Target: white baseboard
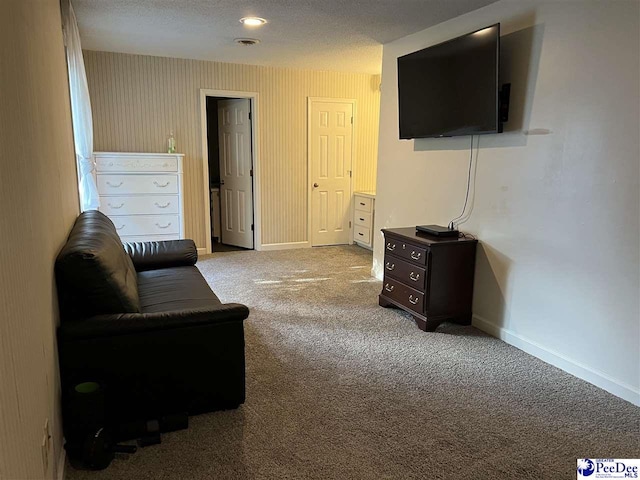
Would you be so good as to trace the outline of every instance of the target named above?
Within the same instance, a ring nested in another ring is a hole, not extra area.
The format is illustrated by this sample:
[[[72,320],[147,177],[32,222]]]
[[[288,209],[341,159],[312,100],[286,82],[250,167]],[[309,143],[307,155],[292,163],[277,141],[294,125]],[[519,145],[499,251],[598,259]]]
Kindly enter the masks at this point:
[[[377,271],[375,267],[372,267],[371,272],[371,276],[376,278],[377,280],[382,281],[383,281],[383,274],[382,270],[378,271]]]
[[[65,475],[66,459],[66,452],[64,448],[64,446],[61,447],[61,452],[58,459],[57,468],[56,470],[57,474],[57,480],[64,480]]]
[[[302,242],[293,242],[281,243],[263,244],[256,250],[265,251],[285,250],[289,249],[310,248],[311,246],[307,240]]]
[[[277,243],[257,245],[255,249],[257,251],[266,251],[285,250],[289,249],[310,248],[311,246],[307,240],[302,242],[297,242]],[[197,248],[198,256],[206,255],[206,248]]]
[[[609,392],[635,405],[640,406],[640,391],[631,386],[619,381],[604,373],[598,371],[564,356],[505,328],[501,327],[478,315],[473,315],[473,325],[483,331],[558,368]]]

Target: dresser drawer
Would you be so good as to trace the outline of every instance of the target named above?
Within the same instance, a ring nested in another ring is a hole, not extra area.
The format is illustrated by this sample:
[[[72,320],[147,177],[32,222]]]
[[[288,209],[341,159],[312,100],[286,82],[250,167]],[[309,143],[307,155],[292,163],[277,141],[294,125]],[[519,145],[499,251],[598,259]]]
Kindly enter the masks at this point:
[[[147,195],[145,196],[100,196],[100,210],[108,216],[129,215],[153,214],[157,215],[162,214],[179,214],[179,197],[176,195]]]
[[[372,209],[373,203],[373,199],[372,199],[368,197],[357,196],[356,194],[355,199],[355,210],[360,210],[364,212],[372,212],[373,208]]]
[[[103,195],[149,194],[178,194],[178,175],[173,175],[169,174],[163,175],[151,175],[143,174],[139,175],[125,174],[121,175],[97,174],[98,191]]]
[[[391,238],[387,238],[385,241],[385,250],[386,252],[403,258],[422,265],[426,265],[427,259],[427,249]]]
[[[372,226],[372,213],[356,210],[354,213],[354,221],[355,225],[360,225],[370,229]]]
[[[97,173],[104,172],[178,172],[178,158],[174,156],[162,157],[164,156],[147,156],[143,157],[132,155],[120,154],[116,156],[102,155],[95,155]]]
[[[122,243],[135,242],[144,242],[161,241],[178,240],[179,236],[177,233],[173,235],[158,235],[136,236],[128,236],[122,235],[120,236]]]
[[[420,314],[424,314],[424,293],[409,287],[400,282],[393,279],[386,275],[385,275],[381,294],[386,297],[395,301],[413,311]]]
[[[385,255],[384,270],[385,275],[396,279],[403,283],[416,289],[424,291],[425,287],[426,269],[400,259],[391,255]]]
[[[371,243],[371,229],[361,226],[357,225],[354,228],[354,240],[368,245]]]
[[[135,235],[167,235],[180,233],[180,223],[178,215],[134,215],[130,216],[109,216],[115,226],[118,233],[121,237]]]

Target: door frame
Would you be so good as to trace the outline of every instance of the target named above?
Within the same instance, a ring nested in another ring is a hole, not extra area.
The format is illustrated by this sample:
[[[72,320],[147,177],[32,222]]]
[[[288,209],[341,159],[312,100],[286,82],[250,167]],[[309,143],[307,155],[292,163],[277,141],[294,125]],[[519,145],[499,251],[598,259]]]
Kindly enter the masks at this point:
[[[207,208],[205,217],[206,247],[206,254],[212,253],[211,230],[211,198],[209,180],[208,148],[207,133],[207,120],[206,97],[223,97],[240,99],[245,98],[250,100],[251,122],[251,148],[253,175],[252,180],[252,197],[254,215],[253,222],[254,227],[253,236],[254,250],[262,250],[261,233],[261,213],[258,202],[260,198],[260,172],[258,138],[258,115],[259,96],[258,92],[236,91],[212,89],[200,89],[201,130],[202,152],[202,160],[204,204]]]
[[[353,204],[352,200],[353,196],[355,171],[356,135],[355,136],[357,121],[357,103],[356,99],[321,97],[308,97],[307,108],[307,191],[308,189],[307,202],[308,206],[307,213],[307,239],[309,247],[313,247],[312,240],[312,183],[311,178],[312,174],[311,161],[311,135],[312,117],[311,119],[312,105],[315,102],[328,103],[351,103],[353,116],[352,133],[351,158],[352,162],[351,169],[351,175],[349,185],[350,222],[352,223],[353,215]],[[353,226],[351,223],[349,234],[349,245],[353,245]]]

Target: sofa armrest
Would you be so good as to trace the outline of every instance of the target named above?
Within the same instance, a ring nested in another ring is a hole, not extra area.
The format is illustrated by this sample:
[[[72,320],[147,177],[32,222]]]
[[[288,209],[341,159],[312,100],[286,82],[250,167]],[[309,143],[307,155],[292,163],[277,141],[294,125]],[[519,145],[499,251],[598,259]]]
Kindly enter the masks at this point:
[[[132,242],[124,244],[124,248],[131,258],[135,267],[136,271],[140,271],[151,270],[181,266],[190,266],[195,264],[198,258],[196,245],[192,239],[179,240],[142,242]]]
[[[62,323],[59,328],[60,339],[71,340],[92,339],[102,337],[111,337],[160,330],[177,329],[232,322],[241,322],[249,316],[249,309],[245,305],[233,303],[214,305],[204,308],[148,313],[130,313],[99,315],[79,321],[67,322]]]

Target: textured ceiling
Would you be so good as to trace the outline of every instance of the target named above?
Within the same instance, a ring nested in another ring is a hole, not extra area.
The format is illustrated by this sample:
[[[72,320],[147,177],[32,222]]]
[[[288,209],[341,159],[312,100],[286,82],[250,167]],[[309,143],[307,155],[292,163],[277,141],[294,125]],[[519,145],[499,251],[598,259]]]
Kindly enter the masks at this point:
[[[383,44],[492,3],[494,0],[202,0],[73,0],[84,49],[273,66],[371,73],[380,73]],[[248,28],[239,23],[239,18],[252,15],[268,19],[268,24],[258,28]],[[233,39],[239,37],[260,38],[261,44],[251,47],[235,45]]]

